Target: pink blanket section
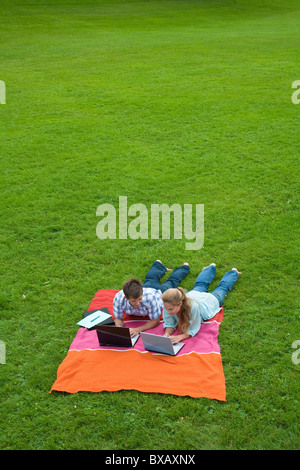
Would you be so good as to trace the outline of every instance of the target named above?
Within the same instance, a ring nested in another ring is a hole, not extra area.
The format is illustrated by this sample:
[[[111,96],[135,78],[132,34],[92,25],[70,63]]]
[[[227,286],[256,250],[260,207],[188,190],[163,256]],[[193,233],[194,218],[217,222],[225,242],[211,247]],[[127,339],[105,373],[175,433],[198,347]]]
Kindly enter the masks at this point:
[[[183,341],[185,345],[177,355],[185,355],[194,352],[202,354],[215,353],[220,353],[220,348],[218,344],[219,323],[216,321],[209,321],[211,322],[202,323],[199,333],[193,337]],[[70,347],[70,350],[75,350],[79,351],[84,349],[97,350],[113,349],[122,351],[132,349],[113,347],[104,347],[99,345],[97,333],[94,329],[90,331],[85,328],[80,328]],[[134,347],[134,349],[142,353],[146,353],[141,337],[140,337]],[[162,335],[164,331],[163,326],[163,321],[155,328],[147,332]],[[124,324],[129,327],[137,327],[141,325],[142,320],[136,321],[128,321]]]

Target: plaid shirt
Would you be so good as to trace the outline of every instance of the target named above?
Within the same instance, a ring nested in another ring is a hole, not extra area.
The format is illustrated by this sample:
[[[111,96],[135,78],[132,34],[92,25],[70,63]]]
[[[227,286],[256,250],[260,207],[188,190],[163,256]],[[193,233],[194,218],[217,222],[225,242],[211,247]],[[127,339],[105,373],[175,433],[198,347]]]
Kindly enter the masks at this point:
[[[142,301],[138,308],[133,307],[130,303],[125,297],[123,290],[119,291],[114,298],[113,303],[113,312],[114,318],[121,319],[123,318],[124,312],[130,315],[143,316],[149,316],[150,320],[156,319],[160,316],[163,305],[161,298],[162,292],[158,290],[151,288],[143,288],[143,292]]]

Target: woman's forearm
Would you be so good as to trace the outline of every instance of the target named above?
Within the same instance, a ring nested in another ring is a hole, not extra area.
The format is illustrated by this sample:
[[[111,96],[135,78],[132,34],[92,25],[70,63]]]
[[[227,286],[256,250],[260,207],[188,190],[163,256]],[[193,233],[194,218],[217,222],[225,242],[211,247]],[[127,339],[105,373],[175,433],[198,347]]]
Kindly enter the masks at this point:
[[[164,336],[170,336],[174,333],[175,329],[171,327],[166,327],[165,329]]]

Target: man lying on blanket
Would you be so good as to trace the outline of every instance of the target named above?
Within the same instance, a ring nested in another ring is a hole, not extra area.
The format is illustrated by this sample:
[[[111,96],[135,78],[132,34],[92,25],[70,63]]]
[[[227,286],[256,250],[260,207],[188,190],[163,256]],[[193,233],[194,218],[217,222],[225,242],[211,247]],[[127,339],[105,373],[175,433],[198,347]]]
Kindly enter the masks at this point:
[[[163,307],[163,303],[161,299],[162,292],[168,289],[177,287],[182,279],[187,275],[190,269],[188,263],[185,263],[174,271],[164,283],[160,284],[160,280],[166,271],[171,271],[163,265],[160,260],[156,260],[151,267],[143,284],[139,279],[134,278],[130,279],[123,284],[122,290],[117,293],[113,302],[113,313],[116,326],[124,326],[123,322],[124,312],[130,315],[148,317],[149,321],[137,328],[130,328],[131,337],[143,331],[156,327],[159,323]]]

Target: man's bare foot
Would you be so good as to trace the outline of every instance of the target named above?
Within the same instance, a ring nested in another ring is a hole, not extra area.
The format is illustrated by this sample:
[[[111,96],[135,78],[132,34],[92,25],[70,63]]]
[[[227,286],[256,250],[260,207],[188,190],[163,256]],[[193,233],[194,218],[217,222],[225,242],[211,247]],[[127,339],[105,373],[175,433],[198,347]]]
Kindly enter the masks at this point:
[[[166,266],[166,270],[168,271],[172,271],[172,269],[171,268],[167,268]],[[161,261],[162,260],[157,259],[156,261],[162,264],[163,264]],[[164,266],[165,265],[163,265],[163,266]]]
[[[215,263],[211,263],[210,265],[203,268],[202,271],[208,267],[211,266],[215,266],[216,268],[216,264]]]
[[[243,273],[241,272],[240,272],[236,269],[238,268],[232,268],[232,270],[234,270],[240,275]]]

